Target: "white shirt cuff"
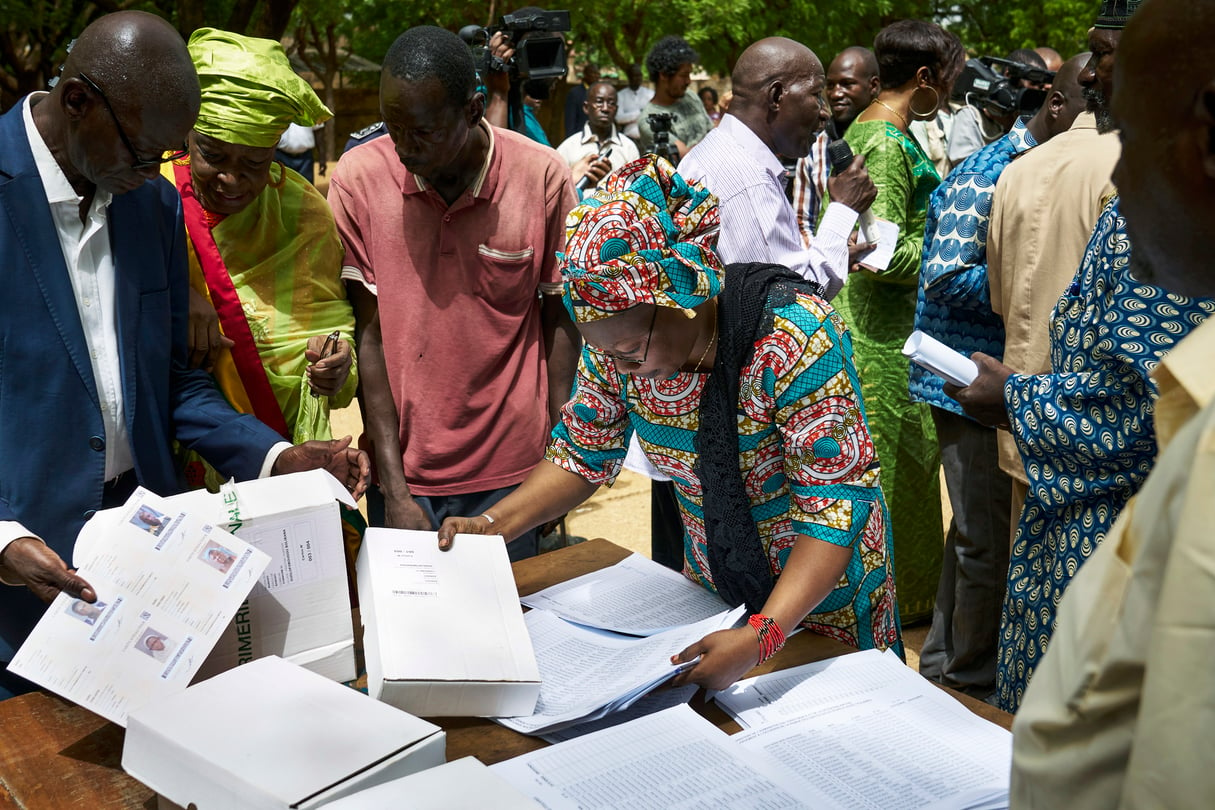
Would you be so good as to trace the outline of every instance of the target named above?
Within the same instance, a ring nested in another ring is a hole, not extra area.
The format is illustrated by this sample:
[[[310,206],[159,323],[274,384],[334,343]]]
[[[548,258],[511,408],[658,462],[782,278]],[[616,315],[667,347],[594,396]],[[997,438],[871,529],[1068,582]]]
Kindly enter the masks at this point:
[[[258,477],[263,478],[269,477],[272,473],[273,467],[282,453],[293,446],[291,443],[283,441],[275,444],[269,451],[264,461]]]
[[[46,542],[16,521],[0,521],[0,555],[11,542],[23,537],[33,537],[41,541]],[[4,565],[0,564],[0,582],[9,585],[24,585],[12,576]]]
[[[840,235],[847,241],[858,222],[859,214],[844,203],[830,202],[826,209],[816,232],[817,236],[821,238],[825,233]]]

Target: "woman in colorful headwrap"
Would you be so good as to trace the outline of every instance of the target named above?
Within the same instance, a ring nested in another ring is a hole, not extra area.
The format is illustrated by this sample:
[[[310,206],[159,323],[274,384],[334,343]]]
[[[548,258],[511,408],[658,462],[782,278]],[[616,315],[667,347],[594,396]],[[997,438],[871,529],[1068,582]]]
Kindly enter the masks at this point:
[[[871,209],[875,215],[898,224],[900,231],[894,255],[885,271],[855,271],[833,303],[851,331],[874,443],[882,463],[884,489],[890,505],[901,608],[904,620],[931,616],[936,595],[944,543],[939,475],[940,452],[929,406],[909,399],[909,364],[900,351],[913,326],[928,199],[941,180],[931,162],[908,132],[910,120],[933,120],[941,100],[949,98],[952,86],[964,63],[964,51],[958,39],[935,24],[916,20],[904,20],[883,28],[874,43],[883,91],[849,127],[845,137],[855,153],[866,156],[866,168],[880,192]]]
[[[166,164],[165,174],[181,193],[188,240],[192,293],[190,334],[192,362],[210,369],[233,407],[249,412],[293,442],[330,438],[329,408],[350,404],[357,384],[352,349],[354,318],[340,278],[343,254],[329,206],[311,184],[274,160],[275,145],[291,121],[308,127],[332,117],[310,86],[294,73],[280,43],[204,28],[193,33],[188,44],[202,87],[201,111],[189,139],[189,157]],[[197,456],[186,458],[186,478],[193,486],[218,486],[215,473]]]
[[[719,225],[716,199],[701,187],[687,183],[664,160],[651,156],[624,166],[569,216],[563,267],[566,304],[585,341],[573,394],[553,432],[545,460],[517,490],[481,516],[446,520],[440,530],[440,547],[449,547],[455,532],[503,534],[508,540],[573,508],[617,476],[633,433],[650,460],[675,482],[684,525],[685,575],[753,613],[750,626],[714,633],[677,655],[677,663],[702,657],[680,680],[717,688],[730,684],[774,650],[799,624],[859,648],[901,648],[890,557],[889,524],[846,331],[838,316],[792,271],[773,265],[722,265],[713,250]]]

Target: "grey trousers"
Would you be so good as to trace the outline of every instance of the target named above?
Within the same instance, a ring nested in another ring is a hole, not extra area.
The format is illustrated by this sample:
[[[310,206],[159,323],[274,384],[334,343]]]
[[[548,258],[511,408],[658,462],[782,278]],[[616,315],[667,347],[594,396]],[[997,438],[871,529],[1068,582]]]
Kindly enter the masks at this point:
[[[1009,562],[1011,480],[999,467],[996,431],[964,417],[935,407],[931,408],[937,431],[947,489],[954,515],[947,534],[940,581],[930,629],[921,652],[920,674],[981,699],[994,692],[1000,622]]]

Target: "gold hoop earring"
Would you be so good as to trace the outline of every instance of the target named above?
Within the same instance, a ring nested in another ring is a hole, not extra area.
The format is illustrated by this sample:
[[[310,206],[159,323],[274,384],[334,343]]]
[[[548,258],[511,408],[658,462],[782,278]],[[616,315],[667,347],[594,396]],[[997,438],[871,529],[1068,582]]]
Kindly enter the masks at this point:
[[[928,113],[917,111],[914,107],[909,99],[909,104],[908,109],[914,118],[926,119],[935,117],[939,109],[940,101],[940,96],[939,91],[935,88],[930,86],[922,89],[928,89],[934,91],[934,102]]]

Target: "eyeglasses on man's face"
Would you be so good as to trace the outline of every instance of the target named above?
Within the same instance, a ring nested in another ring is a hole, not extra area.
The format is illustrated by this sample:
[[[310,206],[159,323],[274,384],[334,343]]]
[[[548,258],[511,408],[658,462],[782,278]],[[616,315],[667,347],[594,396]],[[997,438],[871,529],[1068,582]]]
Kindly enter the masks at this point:
[[[188,147],[183,143],[182,148],[160,157],[148,159],[139,156],[116,115],[103,90],[89,77],[81,71],[79,77],[101,100],[113,122],[122,142],[129,152],[132,158],[131,168],[137,170],[160,165],[166,162],[184,158],[189,154]]]

